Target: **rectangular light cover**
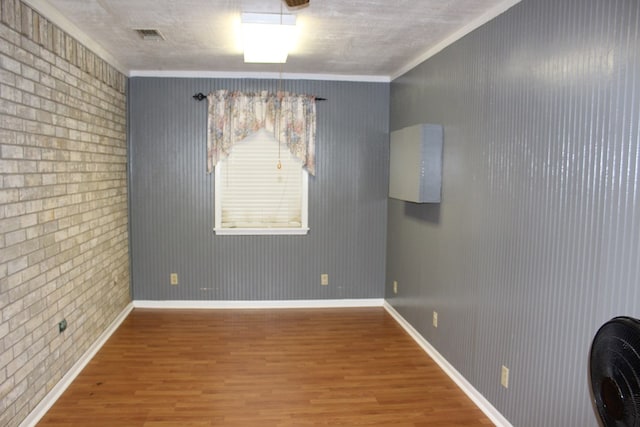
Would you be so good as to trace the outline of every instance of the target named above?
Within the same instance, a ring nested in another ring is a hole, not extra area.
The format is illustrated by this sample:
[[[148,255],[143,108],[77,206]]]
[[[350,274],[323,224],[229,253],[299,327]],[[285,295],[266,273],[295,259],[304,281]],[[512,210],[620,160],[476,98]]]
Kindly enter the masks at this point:
[[[244,54],[244,63],[285,63],[289,52],[295,40],[296,30],[295,24],[296,18],[294,15],[242,13],[242,27]]]

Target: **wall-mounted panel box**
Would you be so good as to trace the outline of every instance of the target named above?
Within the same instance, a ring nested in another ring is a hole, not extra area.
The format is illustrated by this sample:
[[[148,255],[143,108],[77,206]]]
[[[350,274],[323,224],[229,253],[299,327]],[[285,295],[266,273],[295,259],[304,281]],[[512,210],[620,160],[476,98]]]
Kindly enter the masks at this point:
[[[401,200],[418,203],[437,203],[441,201],[442,173],[443,126],[433,124],[419,124],[391,132],[390,139],[390,168],[389,197]]]

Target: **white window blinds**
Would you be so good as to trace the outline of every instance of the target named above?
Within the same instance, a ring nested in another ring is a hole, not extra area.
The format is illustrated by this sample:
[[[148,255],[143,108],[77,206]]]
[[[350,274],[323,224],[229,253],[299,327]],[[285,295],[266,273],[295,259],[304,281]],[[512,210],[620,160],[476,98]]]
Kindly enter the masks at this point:
[[[219,234],[304,234],[308,231],[307,220],[307,172],[303,170],[301,161],[294,157],[284,143],[279,145],[277,140],[262,128],[235,145],[227,158],[219,162],[215,169],[215,231]],[[280,161],[281,167],[277,168]]]

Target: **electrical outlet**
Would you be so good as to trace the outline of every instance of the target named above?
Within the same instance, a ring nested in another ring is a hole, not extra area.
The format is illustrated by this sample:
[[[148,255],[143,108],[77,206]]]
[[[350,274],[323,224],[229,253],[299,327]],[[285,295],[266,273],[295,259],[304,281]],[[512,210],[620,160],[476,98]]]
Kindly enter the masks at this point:
[[[178,274],[176,273],[171,273],[170,276],[170,284],[173,285],[178,285]]]
[[[509,382],[509,369],[505,366],[503,365],[501,368],[501,384],[504,388],[508,388]]]
[[[432,319],[433,327],[437,328],[438,326],[438,313],[435,311],[433,311],[433,315]]]
[[[58,323],[59,331],[59,333],[61,333],[66,330],[67,326],[67,322],[66,319],[61,319],[63,320]]]
[[[398,293],[398,283],[397,281],[393,281],[393,293],[396,294]]]
[[[329,284],[328,274],[321,274],[321,285],[325,286]]]

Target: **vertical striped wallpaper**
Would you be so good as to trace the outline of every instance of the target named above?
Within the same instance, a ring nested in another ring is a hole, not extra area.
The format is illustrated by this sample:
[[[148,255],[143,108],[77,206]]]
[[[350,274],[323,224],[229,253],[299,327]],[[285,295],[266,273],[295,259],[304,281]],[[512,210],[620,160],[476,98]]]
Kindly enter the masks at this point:
[[[136,300],[258,300],[383,298],[388,176],[388,126],[389,84],[325,81],[282,81],[282,90],[314,94],[328,99],[317,103],[317,175],[309,178],[309,234],[305,236],[217,236],[213,234],[214,214],[213,175],[206,174],[206,101],[198,102],[191,97],[196,93],[222,89],[250,91],[263,90],[277,91],[278,80],[226,79],[189,79],[136,77],[129,80],[131,225],[132,294]],[[180,285],[171,287],[169,277],[172,272],[178,273]],[[320,286],[321,273],[329,274],[329,286]]]
[[[591,341],[600,324],[619,314],[640,317],[640,36],[640,3],[634,0],[526,0],[391,83],[391,130],[420,123],[435,123],[444,125],[443,203],[419,205],[389,199],[386,293],[392,304],[516,427],[582,427],[599,425],[590,400],[588,360]],[[510,389],[500,387],[500,365],[510,367]],[[439,328],[431,327],[432,311],[439,311]],[[391,293],[392,280],[399,281],[399,295]]]

